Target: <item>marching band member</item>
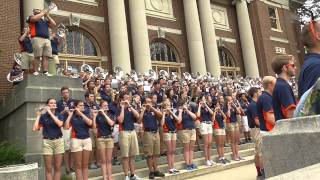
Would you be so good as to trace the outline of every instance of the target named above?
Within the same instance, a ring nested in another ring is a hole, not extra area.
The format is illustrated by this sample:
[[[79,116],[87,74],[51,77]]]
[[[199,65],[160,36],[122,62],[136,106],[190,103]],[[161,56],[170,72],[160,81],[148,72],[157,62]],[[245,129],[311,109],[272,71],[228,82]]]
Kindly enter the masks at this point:
[[[60,180],[61,174],[61,166],[63,158],[64,148],[64,142],[62,136],[61,128],[63,125],[63,116],[56,111],[56,100],[52,98],[49,98],[46,103],[48,105],[43,109],[47,112],[41,115],[41,110],[38,110],[36,114],[36,118],[35,122],[33,126],[33,131],[37,131],[41,128],[43,129],[42,134],[43,132],[43,140],[42,147],[45,165],[45,176],[47,180],[51,180],[52,179],[56,180]],[[54,175],[52,178],[52,169],[54,169]],[[54,166],[52,168],[52,162],[54,162]]]
[[[66,121],[64,127],[66,129],[72,128],[71,150],[74,161],[76,178],[79,180],[88,179],[88,167],[90,155],[90,153],[92,150],[92,142],[90,138],[89,131],[89,130],[92,126],[92,120],[85,114],[84,103],[83,101],[79,100],[75,102],[75,109],[70,110]]]
[[[26,71],[32,68],[33,67],[33,63],[34,57],[32,45],[31,40],[30,30],[29,27],[25,27],[22,34],[19,38],[18,40],[21,48],[21,53],[22,57],[21,66],[22,70],[25,71],[27,73]]]

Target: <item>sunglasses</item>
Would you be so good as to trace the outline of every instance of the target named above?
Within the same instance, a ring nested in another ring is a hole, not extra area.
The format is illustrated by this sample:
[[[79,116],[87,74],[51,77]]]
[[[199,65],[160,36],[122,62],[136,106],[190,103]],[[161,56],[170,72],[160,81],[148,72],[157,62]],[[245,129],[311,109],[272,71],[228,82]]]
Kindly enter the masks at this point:
[[[295,68],[296,67],[295,64],[287,64],[284,66],[289,67]]]

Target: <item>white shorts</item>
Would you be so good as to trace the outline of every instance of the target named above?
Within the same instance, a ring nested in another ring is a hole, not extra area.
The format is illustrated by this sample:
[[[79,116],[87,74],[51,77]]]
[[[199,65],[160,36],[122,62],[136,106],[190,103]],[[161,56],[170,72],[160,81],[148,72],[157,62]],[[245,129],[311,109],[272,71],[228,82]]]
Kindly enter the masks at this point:
[[[113,136],[114,143],[118,143],[119,141],[119,125],[117,124],[115,124],[113,130],[112,136]]]
[[[212,123],[209,124],[202,122],[200,124],[200,131],[201,135],[212,134],[213,132]]]
[[[242,116],[243,130],[245,132],[249,132],[250,130],[248,123],[248,121],[247,116]]]
[[[67,130],[63,129],[63,128],[61,129],[62,131],[64,142],[64,147],[65,151],[69,151],[70,149],[71,139],[71,135],[72,127]]]

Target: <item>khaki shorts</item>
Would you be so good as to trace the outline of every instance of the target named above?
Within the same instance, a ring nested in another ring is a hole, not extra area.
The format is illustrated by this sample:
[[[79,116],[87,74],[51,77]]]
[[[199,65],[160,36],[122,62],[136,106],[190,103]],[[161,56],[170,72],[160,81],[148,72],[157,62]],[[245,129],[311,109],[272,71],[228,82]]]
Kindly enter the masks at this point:
[[[114,147],[114,143],[113,138],[97,138],[96,141],[97,149],[112,149]]]
[[[164,132],[163,136],[163,140],[166,141],[176,141],[177,139],[177,133],[172,133],[174,132],[169,133],[171,132],[166,133]]]
[[[201,135],[212,134],[213,132],[212,124],[213,123],[207,124],[203,122],[201,122],[200,127],[200,131]]]
[[[43,143],[42,147],[43,151],[43,155],[50,155],[63,154],[65,152],[64,147],[64,142],[63,138],[58,138],[60,139],[51,140],[47,139],[43,139]]]
[[[52,54],[52,57],[49,58],[49,60],[54,61],[55,64],[60,64],[59,57],[60,56]]]
[[[21,68],[24,69],[29,69],[33,68],[33,65],[32,65],[34,57],[33,53],[22,52],[21,55]]]
[[[71,140],[71,152],[77,152],[85,150],[88,151],[92,151],[92,143],[90,138],[85,139],[81,139],[73,138]]]
[[[34,54],[34,57],[42,57],[40,56],[52,57],[52,49],[50,40],[48,39],[43,38],[39,37],[35,37],[30,41],[32,41],[32,45]]]
[[[217,136],[221,136],[226,135],[225,129],[214,129],[214,135]]]
[[[69,151],[70,150],[71,138],[71,132],[72,128],[71,128],[67,130],[66,130],[62,128],[61,130],[63,135],[64,143],[64,147],[65,151]]]
[[[255,143],[255,154],[259,155],[257,156],[262,156],[262,136],[260,132],[260,129],[258,128],[254,128],[252,129],[251,130],[251,134],[253,139]]]
[[[144,132],[143,139],[143,147],[144,155],[148,156],[159,155],[160,155],[160,139],[159,132],[155,133],[149,132]]]
[[[97,133],[97,129],[89,129],[89,133],[92,144],[92,148],[95,148],[96,146],[96,141]]]
[[[234,122],[236,123],[227,123],[227,131],[234,131],[238,130],[239,132],[239,126],[238,122]]]
[[[181,142],[185,144],[186,143],[190,143],[190,141],[196,141],[196,130],[194,129],[190,130],[181,130],[179,133],[179,135]]]
[[[119,144],[122,158],[123,157],[131,157],[139,155],[139,149],[137,137],[135,130],[131,131],[120,131],[119,136]]]

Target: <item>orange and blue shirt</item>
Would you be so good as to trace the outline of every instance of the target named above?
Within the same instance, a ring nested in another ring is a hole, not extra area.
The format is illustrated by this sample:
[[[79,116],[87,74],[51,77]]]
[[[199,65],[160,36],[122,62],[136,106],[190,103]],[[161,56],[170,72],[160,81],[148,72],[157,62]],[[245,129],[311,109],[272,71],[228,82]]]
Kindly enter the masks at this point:
[[[286,80],[282,79],[283,78],[278,78],[276,82],[275,87],[273,91],[272,100],[274,112],[275,120],[285,119],[288,118],[288,111],[296,108],[296,103],[294,95],[291,87]]]
[[[226,115],[226,123],[236,123],[237,121],[237,113],[235,108],[233,107],[230,108],[230,115],[228,116],[227,114],[228,110],[228,106],[224,106],[223,109],[223,111]]]
[[[36,22],[31,22],[30,20],[32,16],[29,16],[26,22],[30,24],[29,25],[31,36],[32,38],[37,37],[46,38],[44,39],[49,39],[49,23],[46,19],[42,18]]]
[[[212,120],[212,118],[211,120],[212,116],[209,111],[206,107],[201,107],[200,112],[200,121],[203,122],[211,122]]]
[[[97,137],[106,136],[110,136],[112,134],[113,128],[113,127],[108,124],[106,118],[103,114],[99,113],[98,114],[96,117],[97,133]],[[106,114],[109,118],[114,121],[113,118],[110,118],[111,117],[109,113],[107,114]]]
[[[193,119],[189,114],[188,112],[184,111],[182,113],[182,122],[178,124],[177,125],[177,129],[181,130],[188,129],[195,129],[195,124]],[[179,112],[178,110],[176,113],[177,117],[179,113]]]
[[[273,113],[274,109],[273,111],[272,100],[272,96],[268,93],[269,92],[263,91],[260,97],[259,97],[256,106],[257,104],[257,115],[259,119],[260,126],[260,130],[265,131],[270,131],[273,129],[274,125],[270,124],[267,118],[266,114],[269,113]]]
[[[43,137],[46,139],[53,139],[57,138],[62,137],[61,127],[58,126],[54,121],[50,115],[49,115],[47,111],[46,113],[41,115],[40,117],[39,124],[38,128],[42,127],[43,131],[42,129]],[[59,120],[63,122],[63,117],[60,113],[56,112],[55,115]]]
[[[163,130],[166,134],[167,133],[170,131],[173,132],[171,131],[176,131],[177,127],[176,129],[176,123],[174,117],[171,115],[166,114],[165,117],[165,121],[163,125]]]
[[[250,128],[256,128],[257,126],[255,122],[255,118],[257,118],[257,104],[256,102],[252,100],[248,106],[245,112],[246,115],[248,120],[248,124]]]
[[[224,129],[225,127],[224,121],[224,117],[223,117],[222,113],[218,112],[216,112],[214,122],[214,129]]]

